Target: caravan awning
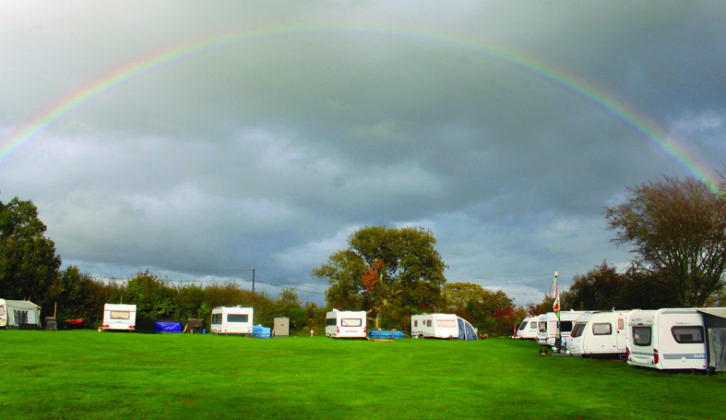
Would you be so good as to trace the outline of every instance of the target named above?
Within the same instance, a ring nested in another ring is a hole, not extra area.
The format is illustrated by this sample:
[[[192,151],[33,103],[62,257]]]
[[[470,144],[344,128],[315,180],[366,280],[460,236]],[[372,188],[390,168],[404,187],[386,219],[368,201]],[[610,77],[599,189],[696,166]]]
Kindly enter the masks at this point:
[[[708,366],[718,372],[726,372],[726,308],[698,308],[697,311],[703,313],[704,323],[706,330],[708,357]]]
[[[696,311],[700,312],[717,317],[726,319],[726,308],[700,308]]]
[[[33,310],[38,309],[41,307],[29,301],[9,300],[5,300],[9,307],[10,306],[11,306],[16,309],[20,309]]]

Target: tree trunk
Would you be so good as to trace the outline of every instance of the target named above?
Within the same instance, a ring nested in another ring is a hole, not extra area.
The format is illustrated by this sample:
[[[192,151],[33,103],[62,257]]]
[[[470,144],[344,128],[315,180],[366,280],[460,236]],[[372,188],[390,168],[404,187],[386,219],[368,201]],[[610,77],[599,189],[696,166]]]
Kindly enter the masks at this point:
[[[375,327],[376,331],[381,329],[380,325],[382,316],[382,311],[384,307],[388,304],[388,300],[384,299],[377,309],[376,314],[375,323]]]

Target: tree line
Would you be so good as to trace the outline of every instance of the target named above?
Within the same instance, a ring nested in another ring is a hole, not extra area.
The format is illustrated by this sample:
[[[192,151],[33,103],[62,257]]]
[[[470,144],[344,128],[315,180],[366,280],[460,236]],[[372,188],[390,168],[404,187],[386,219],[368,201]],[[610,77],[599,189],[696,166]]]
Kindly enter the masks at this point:
[[[289,317],[292,332],[301,331],[307,328],[320,329],[324,322],[324,309],[311,302],[301,303],[294,289],[284,289],[275,300],[263,294],[242,289],[235,283],[202,286],[185,285],[169,280],[164,280],[147,271],[122,282],[100,281],[72,266],[61,270],[61,258],[57,255],[54,242],[45,235],[46,227],[38,216],[37,209],[31,201],[21,200],[16,197],[6,203],[0,202],[0,298],[32,301],[41,306],[42,317],[55,315],[58,320],[83,319],[88,326],[101,325],[104,303],[131,303],[137,305],[137,330],[152,330],[155,321],[172,321],[185,323],[188,318],[203,318],[208,322],[213,307],[241,305],[253,307],[255,311],[254,322],[271,326],[275,316]]]
[[[254,323],[271,326],[275,317],[289,317],[291,332],[303,332],[306,328],[319,329],[323,325],[324,309],[311,302],[302,303],[294,289],[283,289],[279,296],[273,300],[265,294],[242,289],[235,283],[207,285],[203,287],[192,285],[185,285],[161,278],[147,271],[121,283],[98,281],[79,271],[77,267],[69,267],[61,273],[57,295],[53,296],[53,305],[58,304],[58,319],[72,319],[83,318],[90,325],[101,324],[104,303],[129,303],[137,305],[137,330],[153,330],[153,322],[164,321],[185,323],[190,318],[203,318],[207,327],[212,308],[219,306],[234,306],[238,305],[254,308]]]
[[[726,265],[726,193],[722,190],[713,192],[701,181],[691,178],[683,180],[665,177],[662,182],[649,182],[628,190],[627,200],[620,205],[606,208],[605,215],[609,228],[615,232],[614,243],[631,247],[630,251],[635,256],[622,274],[605,261],[585,274],[576,274],[569,289],[560,294],[562,308],[580,310],[641,309],[654,309],[668,307],[726,306],[726,283],[724,276]],[[532,306],[530,310],[536,313],[551,311],[552,296],[547,296],[541,304]]]
[[[370,328],[409,330],[411,314],[439,311],[456,312],[490,334],[508,334],[517,318],[522,316],[522,310],[514,308],[512,299],[501,292],[489,292],[477,284],[447,284],[443,273],[446,266],[434,245],[436,241],[431,232],[418,228],[393,229],[381,226],[363,228],[350,236],[351,249],[340,251],[331,256],[329,262],[313,270],[314,274],[331,282],[326,295],[327,307],[320,307],[313,302],[302,303],[293,289],[283,289],[277,299],[242,289],[235,283],[200,286],[181,284],[146,271],[122,282],[97,280],[73,266],[61,270],[61,258],[56,255],[55,244],[45,235],[46,227],[38,217],[37,210],[32,202],[15,198],[0,205],[0,298],[30,300],[41,305],[44,316],[55,314],[58,321],[83,318],[89,327],[101,324],[104,303],[131,303],[137,305],[137,329],[151,330],[155,321],[185,322],[190,318],[203,318],[207,324],[213,307],[238,305],[254,307],[256,324],[271,325],[275,316],[289,317],[292,331],[308,333],[310,329],[323,334],[326,312],[335,308],[343,310],[367,310],[371,318]],[[461,297],[464,290],[470,295],[466,300]]]
[[[313,275],[329,284],[326,294],[326,308],[311,302],[302,303],[293,289],[284,289],[276,299],[241,289],[234,283],[201,287],[176,283],[145,271],[122,283],[101,283],[71,266],[60,272],[61,261],[32,202],[15,198],[7,203],[0,202],[0,298],[29,299],[41,305],[45,314],[52,314],[57,304],[59,319],[85,318],[91,324],[100,323],[103,303],[136,303],[139,329],[150,329],[154,321],[185,321],[189,318],[207,318],[213,307],[243,305],[255,308],[255,322],[270,326],[275,316],[289,316],[293,331],[323,330],[326,310],[366,310],[370,328],[410,330],[410,315],[430,312],[455,313],[467,319],[485,335],[510,335],[514,325],[526,316],[551,311],[553,298],[547,295],[541,303],[515,307],[512,299],[500,290],[492,291],[474,283],[447,283],[444,273],[447,266],[435,248],[436,240],[431,232],[420,227],[391,228],[384,226],[364,227],[349,235],[347,248],[334,252],[325,263],[313,269]],[[685,306],[724,305],[724,271],[726,264],[726,199],[723,192],[714,192],[697,179],[666,179],[662,182],[645,184],[629,190],[629,196],[623,204],[605,209],[608,225],[616,234],[613,240],[620,245],[631,245],[635,257],[623,274],[605,262],[582,275],[575,275],[572,285],[560,295],[562,309],[596,310]]]

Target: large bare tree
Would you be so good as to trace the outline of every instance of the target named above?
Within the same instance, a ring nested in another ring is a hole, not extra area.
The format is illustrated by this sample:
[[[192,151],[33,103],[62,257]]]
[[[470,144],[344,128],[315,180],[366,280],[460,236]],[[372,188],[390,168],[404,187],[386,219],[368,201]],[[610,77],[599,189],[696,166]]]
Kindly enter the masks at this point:
[[[682,306],[702,306],[711,295],[725,285],[723,276],[726,266],[726,198],[722,192],[713,192],[702,182],[692,177],[684,180],[666,177],[661,183],[650,182],[629,190],[629,197],[623,205],[605,209],[609,228],[616,232],[615,242],[622,244],[628,243],[634,245],[633,251],[637,256],[633,264],[640,270],[660,277],[670,287]]]

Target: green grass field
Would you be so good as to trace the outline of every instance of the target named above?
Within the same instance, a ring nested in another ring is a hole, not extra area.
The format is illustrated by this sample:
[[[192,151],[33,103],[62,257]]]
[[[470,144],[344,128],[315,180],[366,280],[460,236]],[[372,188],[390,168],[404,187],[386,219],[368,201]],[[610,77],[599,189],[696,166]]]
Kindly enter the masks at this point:
[[[538,356],[538,344],[497,338],[475,342],[418,340],[406,339],[393,342],[338,341],[321,337],[262,339],[205,335],[100,333],[93,331],[0,331],[2,386],[0,397],[0,418],[305,418],[483,418],[488,417],[565,418],[726,418],[726,375],[712,376],[690,373],[672,374],[633,368],[621,362]]]

